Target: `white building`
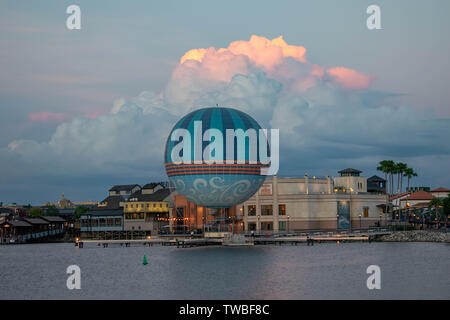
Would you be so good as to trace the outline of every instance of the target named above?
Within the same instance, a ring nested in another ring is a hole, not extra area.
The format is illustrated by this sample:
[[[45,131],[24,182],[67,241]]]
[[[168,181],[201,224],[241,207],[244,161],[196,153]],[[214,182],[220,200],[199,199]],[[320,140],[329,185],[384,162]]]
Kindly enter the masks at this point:
[[[360,176],[361,170],[347,169],[339,172],[342,176],[332,179],[328,176],[324,178],[309,177],[306,173],[303,178],[280,178],[276,176],[268,178],[257,193],[239,207],[238,211],[243,221],[245,231],[255,230],[256,232],[273,231],[289,231],[311,229],[328,229],[332,230],[356,228],[374,226],[379,222],[383,224],[385,218],[382,214],[382,209],[388,200],[385,194],[373,194],[367,193],[367,179]]]

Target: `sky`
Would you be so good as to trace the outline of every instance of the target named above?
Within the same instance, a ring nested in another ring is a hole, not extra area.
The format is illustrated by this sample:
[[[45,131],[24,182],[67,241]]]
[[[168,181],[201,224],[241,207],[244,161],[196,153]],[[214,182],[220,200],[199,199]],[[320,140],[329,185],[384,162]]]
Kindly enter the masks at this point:
[[[4,0],[0,5],[0,203],[41,204],[59,199],[62,193],[72,201],[103,200],[112,185],[166,180],[163,164],[164,143],[173,125],[186,113],[200,107],[217,105],[233,107],[247,112],[265,128],[280,128],[280,176],[327,175],[336,176],[338,170],[349,167],[360,169],[367,178],[376,173],[377,162],[386,159],[405,162],[420,175],[411,182],[414,186],[450,187],[450,63],[450,42],[445,40],[450,24],[446,15],[450,9],[450,1],[440,1],[252,1],[20,1]],[[81,7],[81,30],[68,30],[66,8],[73,3]],[[366,8],[375,3],[381,8],[381,30],[368,30]]]

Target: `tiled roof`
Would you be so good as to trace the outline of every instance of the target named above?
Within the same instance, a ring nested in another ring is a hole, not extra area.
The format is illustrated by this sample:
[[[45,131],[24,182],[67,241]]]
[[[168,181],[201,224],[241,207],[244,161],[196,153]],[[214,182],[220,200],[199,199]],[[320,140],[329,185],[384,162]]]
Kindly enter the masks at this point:
[[[402,193],[395,195],[391,196],[390,199],[392,200],[406,196],[410,193],[407,192],[406,193]]]
[[[50,222],[65,222],[66,220],[58,216],[41,216],[42,219],[47,221]]]
[[[431,192],[450,192],[450,189],[444,188],[445,187],[441,187],[430,191]]]
[[[430,200],[434,198],[436,198],[430,193],[426,192],[422,190],[420,190],[416,192],[411,194],[410,196],[403,200],[409,201],[412,200]]]
[[[350,168],[346,168],[348,169],[344,169],[340,171],[337,172],[341,174],[344,173],[362,173],[362,171],[356,169]]]
[[[131,190],[137,186],[140,187],[138,184],[132,184],[128,185],[116,185],[112,187],[109,191],[127,191],[131,192]]]
[[[124,197],[120,196],[108,196],[108,197],[104,199],[101,203],[105,203],[106,201],[107,205],[105,206],[99,206],[92,209],[96,210],[115,210],[120,208],[120,202],[121,202],[125,201]]]
[[[159,189],[159,190],[151,194],[143,194],[139,192],[137,192],[133,194],[129,197],[128,201],[162,201],[170,195],[171,191],[168,189]]]
[[[46,225],[50,223],[44,220],[39,218],[25,218],[24,220],[29,223],[34,225],[38,225],[42,224]]]
[[[159,183],[149,183],[145,185],[141,188],[144,189],[153,189],[157,186],[161,184]]]

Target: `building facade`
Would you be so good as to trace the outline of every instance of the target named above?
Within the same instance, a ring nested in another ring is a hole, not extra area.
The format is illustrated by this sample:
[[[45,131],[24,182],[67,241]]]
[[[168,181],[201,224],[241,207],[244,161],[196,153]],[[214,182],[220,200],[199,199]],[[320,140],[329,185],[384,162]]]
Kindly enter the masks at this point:
[[[302,178],[280,178],[276,176],[268,178],[258,192],[251,198],[239,207],[237,212],[243,214],[238,217],[242,219],[245,231],[253,230],[257,232],[272,231],[286,231],[320,229],[336,230],[337,229],[364,228],[381,224],[384,219],[382,209],[387,200],[384,194],[371,194],[367,192],[367,183],[366,178],[360,176],[359,172],[353,172],[355,176],[340,172],[342,176],[332,179],[328,176],[324,178],[310,178],[307,174]]]
[[[169,212],[171,205],[171,192],[169,189],[158,183],[151,183],[146,185],[139,190],[129,196],[128,199],[121,203],[124,214],[124,231],[145,231],[148,235],[152,234],[165,233],[169,232]]]

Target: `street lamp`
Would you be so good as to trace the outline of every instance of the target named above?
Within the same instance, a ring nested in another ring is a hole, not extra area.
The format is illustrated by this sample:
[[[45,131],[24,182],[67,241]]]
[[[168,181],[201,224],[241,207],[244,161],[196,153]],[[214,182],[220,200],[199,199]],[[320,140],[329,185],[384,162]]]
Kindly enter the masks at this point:
[[[336,219],[337,224],[336,227],[337,233],[339,230],[339,215],[337,212],[336,217],[337,221]]]
[[[289,234],[289,222],[290,216],[289,215],[287,217],[288,221],[287,221],[288,223],[287,230]]]
[[[360,226],[360,230],[361,232],[362,226],[361,221],[362,217],[361,213],[360,215],[359,213]]]
[[[262,216],[258,215],[257,218],[258,219],[257,222],[257,232],[258,230],[260,234],[261,233],[260,218]]]
[[[379,221],[379,226],[377,227],[381,227],[382,213],[380,213],[379,218],[380,218]]]

